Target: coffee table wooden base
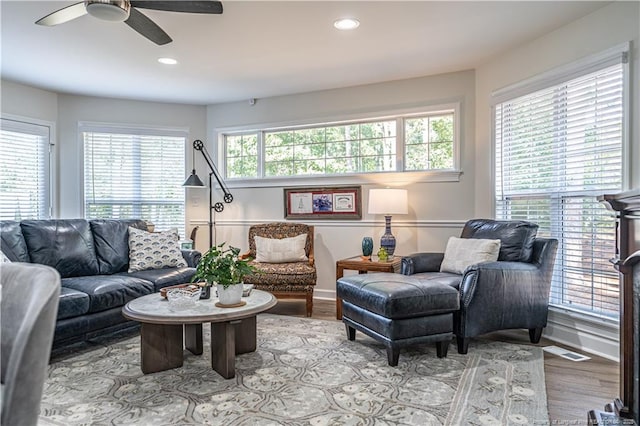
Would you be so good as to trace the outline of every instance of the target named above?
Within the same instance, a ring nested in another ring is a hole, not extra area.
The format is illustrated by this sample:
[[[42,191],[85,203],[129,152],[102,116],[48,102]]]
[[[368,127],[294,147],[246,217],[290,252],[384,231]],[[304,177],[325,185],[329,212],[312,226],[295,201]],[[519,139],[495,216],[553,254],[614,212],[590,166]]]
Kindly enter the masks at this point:
[[[239,354],[254,352],[257,346],[257,327],[256,316],[240,320],[211,323],[211,363],[213,369],[226,379],[235,378],[235,356]],[[141,368],[144,374],[154,373],[180,367],[183,365],[183,325],[167,325],[143,323],[141,329]],[[202,324],[184,324],[184,338],[185,348],[195,355],[201,355],[203,351],[203,335]]]
[[[141,327],[141,369],[144,374],[152,373],[180,367],[183,365],[183,348],[182,344],[183,336],[183,325],[164,325],[143,323]]]
[[[277,302],[274,296],[270,293],[254,289],[251,294],[243,301],[243,305],[235,308],[220,308],[210,301],[198,301],[195,307],[174,311],[168,302],[156,293],[143,296],[129,302],[122,308],[123,317],[141,322],[141,370],[146,374],[182,367],[185,348],[195,355],[203,355],[203,324],[211,323],[211,367],[224,378],[229,379],[235,377],[235,355],[256,351],[257,321],[256,315],[274,306]]]
[[[184,328],[185,336],[185,346],[189,351],[195,355],[201,355],[203,352],[203,333],[202,324],[185,324]]]
[[[211,360],[213,369],[226,379],[235,377],[235,355],[256,351],[256,341],[257,331],[256,316],[242,320],[216,323],[211,323]]]

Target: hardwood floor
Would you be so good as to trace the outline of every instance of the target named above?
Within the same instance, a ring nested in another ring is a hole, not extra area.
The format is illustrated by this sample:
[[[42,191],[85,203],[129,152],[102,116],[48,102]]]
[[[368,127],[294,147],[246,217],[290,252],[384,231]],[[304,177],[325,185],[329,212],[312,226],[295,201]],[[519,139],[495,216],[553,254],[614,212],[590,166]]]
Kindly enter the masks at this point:
[[[592,359],[585,361],[575,362],[550,354],[544,353],[544,362],[549,414],[552,424],[559,425],[586,425],[587,412],[592,409],[603,409],[604,405],[611,402],[618,394],[618,363],[599,357],[587,354]],[[268,312],[276,314],[299,316],[305,317],[305,303],[301,300],[282,300]],[[335,321],[335,301],[314,299],[313,318]],[[528,332],[517,330],[511,330],[492,333],[485,336],[493,339],[529,345]],[[539,346],[561,345],[543,338]]]

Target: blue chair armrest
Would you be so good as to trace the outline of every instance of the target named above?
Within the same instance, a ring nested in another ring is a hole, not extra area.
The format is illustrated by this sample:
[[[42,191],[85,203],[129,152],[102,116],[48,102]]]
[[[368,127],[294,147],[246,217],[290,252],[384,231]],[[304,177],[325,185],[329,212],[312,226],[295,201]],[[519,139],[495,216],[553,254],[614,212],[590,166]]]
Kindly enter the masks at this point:
[[[200,260],[202,256],[200,252],[196,250],[191,250],[183,249],[181,250],[183,258],[186,260],[188,266],[191,267],[196,267]]]
[[[442,263],[444,257],[444,253],[415,253],[403,257],[401,263],[401,273],[405,275],[412,275],[417,273],[430,272],[439,272],[441,263]]]

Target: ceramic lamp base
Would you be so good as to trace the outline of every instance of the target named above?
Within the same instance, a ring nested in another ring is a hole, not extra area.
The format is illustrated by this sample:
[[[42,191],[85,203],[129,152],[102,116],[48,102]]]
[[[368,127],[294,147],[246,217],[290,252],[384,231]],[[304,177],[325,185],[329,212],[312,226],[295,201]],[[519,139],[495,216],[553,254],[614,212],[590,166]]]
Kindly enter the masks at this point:
[[[385,248],[386,251],[389,258],[392,258],[395,250],[396,245],[396,241],[395,237],[391,234],[391,216],[385,216],[385,232],[382,236],[380,242],[381,247]]]

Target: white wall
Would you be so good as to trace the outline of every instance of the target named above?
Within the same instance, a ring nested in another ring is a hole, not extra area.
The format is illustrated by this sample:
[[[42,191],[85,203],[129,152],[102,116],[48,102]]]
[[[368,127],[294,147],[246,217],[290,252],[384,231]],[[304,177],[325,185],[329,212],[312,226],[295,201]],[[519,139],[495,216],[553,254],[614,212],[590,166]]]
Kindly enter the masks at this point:
[[[10,81],[3,80],[0,82],[1,100],[1,113],[8,114],[46,121],[54,123],[57,121],[57,94]]]
[[[480,216],[493,216],[492,156],[490,96],[493,91],[527,79],[544,72],[587,56],[598,53],[623,42],[632,41],[631,62],[632,81],[631,90],[631,109],[630,156],[631,178],[630,187],[640,187],[640,124],[637,116],[640,111],[640,53],[640,2],[615,2],[544,36],[485,63],[476,69],[476,154],[475,215]],[[618,359],[618,333],[616,324],[591,322],[580,316],[555,311],[550,314],[549,325],[545,330],[545,336],[589,352],[596,353],[612,359]]]
[[[207,121],[210,151],[215,153],[218,130],[235,126],[293,123],[311,120],[315,122],[370,112],[374,113],[454,102],[461,102],[461,168],[463,173],[459,182],[407,182],[401,185],[409,190],[409,215],[395,216],[392,221],[392,231],[397,239],[396,253],[405,254],[420,251],[442,251],[449,236],[459,235],[463,222],[473,216],[474,205],[475,145],[474,136],[475,76],[473,71],[460,72],[339,89],[257,100],[253,107],[248,101],[214,105],[207,107]],[[360,254],[362,236],[373,236],[376,251],[384,228],[384,217],[367,215],[368,188],[383,187],[388,183],[389,175],[372,176],[362,184],[363,208],[363,221],[302,221],[315,226],[315,250],[318,274],[316,296],[333,298],[335,294],[335,261]],[[226,206],[224,212],[216,215],[216,240],[247,249],[248,226],[255,223],[284,220],[283,186],[262,188],[233,188],[234,202]],[[198,247],[206,246],[208,239],[206,229],[198,237]],[[304,186],[326,186],[316,178],[305,181]],[[206,209],[200,209],[200,224],[206,221]],[[201,207],[204,195],[196,196]]]

